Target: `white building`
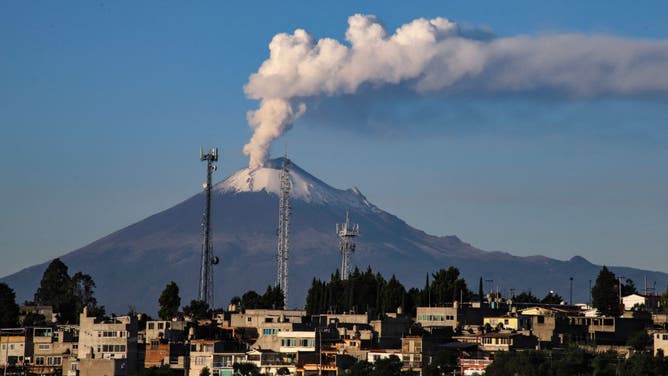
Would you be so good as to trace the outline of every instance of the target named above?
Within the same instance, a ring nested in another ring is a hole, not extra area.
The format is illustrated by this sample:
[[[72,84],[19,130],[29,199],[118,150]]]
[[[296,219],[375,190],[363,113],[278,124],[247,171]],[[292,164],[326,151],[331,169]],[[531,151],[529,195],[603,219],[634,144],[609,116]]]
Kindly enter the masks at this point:
[[[102,359],[113,360],[120,360],[114,362],[113,369],[120,369],[123,376],[135,372],[137,360],[137,338],[138,326],[136,316],[122,316],[106,321],[93,317],[88,317],[88,311],[85,307],[80,317],[80,324],[78,354],[80,360],[87,359],[86,364],[94,366],[96,360]]]
[[[658,333],[654,333],[653,344],[653,352],[655,357],[660,349],[664,355],[668,355],[668,332],[656,332]]]

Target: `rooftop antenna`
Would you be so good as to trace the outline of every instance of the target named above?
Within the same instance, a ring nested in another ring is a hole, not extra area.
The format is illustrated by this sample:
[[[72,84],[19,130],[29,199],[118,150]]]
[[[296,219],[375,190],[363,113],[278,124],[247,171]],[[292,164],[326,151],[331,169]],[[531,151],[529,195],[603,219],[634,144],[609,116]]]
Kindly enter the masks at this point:
[[[211,201],[212,173],[217,170],[217,166],[212,163],[218,161],[218,148],[213,148],[206,155],[200,147],[200,161],[207,161],[207,179],[203,186],[206,193],[206,198],[205,209],[202,223],[203,237],[199,282],[199,292],[198,299],[207,303],[213,309],[213,289],[214,285],[213,278],[213,266],[219,263],[218,257],[214,256],[210,237],[211,233]]]
[[[359,236],[359,224],[351,225],[349,221],[349,213],[346,209],[346,223],[339,225],[338,223],[336,226],[337,235],[339,239],[339,250],[342,255],[342,261],[341,274],[342,280],[347,280],[349,275],[349,266],[350,262],[349,258],[356,249],[356,244],[354,240],[355,237]]]
[[[283,160],[280,176],[279,211],[278,243],[277,258],[277,278],[276,285],[280,287],[283,293],[284,299],[284,309],[288,308],[288,282],[289,260],[289,249],[290,243],[289,239],[291,210],[290,199],[291,182],[289,176],[289,167],[291,162],[287,157],[287,152]]]

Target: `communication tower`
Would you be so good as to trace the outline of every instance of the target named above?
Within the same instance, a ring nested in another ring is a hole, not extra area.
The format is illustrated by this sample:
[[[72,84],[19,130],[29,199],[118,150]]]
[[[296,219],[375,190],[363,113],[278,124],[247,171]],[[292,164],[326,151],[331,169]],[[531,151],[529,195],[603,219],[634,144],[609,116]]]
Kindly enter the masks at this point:
[[[291,210],[290,197],[291,183],[289,177],[289,169],[290,161],[286,156],[282,163],[282,169],[280,175],[279,213],[278,241],[277,260],[277,280],[276,285],[280,287],[284,295],[284,309],[288,308],[288,282],[289,260],[289,248],[290,244],[289,239]]]
[[[336,226],[337,235],[339,239],[339,250],[342,255],[342,259],[341,276],[342,280],[347,280],[349,275],[350,259],[356,248],[355,237],[359,236],[359,224],[351,225],[349,221],[349,214],[346,210],[346,223],[339,225],[338,223]]]
[[[207,303],[213,309],[213,292],[214,288],[213,275],[213,266],[219,263],[219,258],[213,255],[213,249],[211,239],[211,201],[212,173],[217,170],[217,166],[212,163],[218,161],[218,148],[213,148],[206,155],[200,147],[200,161],[207,161],[207,179],[203,186],[206,193],[206,200],[202,223],[203,237],[200,271],[199,282],[199,292],[198,299]]]

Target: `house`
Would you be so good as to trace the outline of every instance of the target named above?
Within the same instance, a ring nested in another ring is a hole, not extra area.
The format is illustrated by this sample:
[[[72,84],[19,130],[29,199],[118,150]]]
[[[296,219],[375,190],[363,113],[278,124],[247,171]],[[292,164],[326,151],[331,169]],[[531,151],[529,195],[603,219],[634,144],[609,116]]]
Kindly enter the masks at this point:
[[[30,362],[32,355],[32,331],[25,328],[13,328],[9,329],[0,329],[0,368],[15,367],[21,367]]]
[[[660,331],[662,332],[657,332],[653,334],[653,352],[654,356],[657,356],[660,350],[664,355],[668,354],[668,331]]]
[[[137,369],[137,342],[138,324],[136,316],[120,316],[105,320],[88,316],[88,310],[85,306],[80,316],[79,342],[78,349],[78,368],[81,376],[89,375],[93,376],[105,374],[112,375],[130,375]]]
[[[487,305],[476,305],[468,303],[461,304],[455,301],[452,305],[437,307],[417,307],[416,312],[417,317],[415,322],[419,324],[424,328],[428,329],[448,326],[454,328],[460,327],[468,325],[473,326],[483,325],[483,318],[486,316],[500,316],[506,312],[505,308],[494,307]]]
[[[508,351],[518,349],[531,349],[536,348],[538,341],[536,337],[532,335],[525,335],[520,333],[502,332],[493,332],[489,333],[486,333],[480,336],[480,345],[483,351],[489,352]]]
[[[622,298],[622,302],[625,310],[643,310],[652,311],[657,310],[660,306],[660,296],[656,295],[650,295],[632,294]]]
[[[493,363],[493,359],[489,357],[472,358],[461,357],[459,360],[460,374],[466,376],[480,375],[484,375],[487,367]]]
[[[528,317],[531,321],[530,326],[532,334],[537,337],[541,348],[556,346],[561,346],[572,341],[586,341],[588,337],[588,327],[586,321],[579,320],[580,318],[584,319],[584,316],[577,316],[577,312],[566,308],[544,307],[534,307],[521,310],[521,316]]]
[[[488,325],[492,328],[497,328],[516,331],[521,330],[531,330],[531,317],[518,314],[520,315],[493,316],[487,316],[483,318],[483,327]]]
[[[78,328],[70,326],[53,328],[49,327],[37,328],[31,328],[33,331],[33,360],[28,369],[29,373],[43,375],[58,375],[63,374],[63,365],[67,359],[76,357],[78,346]]]
[[[281,368],[287,368],[291,375],[296,372],[296,355],[293,354],[281,353],[269,350],[261,350],[253,349],[246,353],[248,362],[255,364],[259,369],[261,374],[276,375]]]

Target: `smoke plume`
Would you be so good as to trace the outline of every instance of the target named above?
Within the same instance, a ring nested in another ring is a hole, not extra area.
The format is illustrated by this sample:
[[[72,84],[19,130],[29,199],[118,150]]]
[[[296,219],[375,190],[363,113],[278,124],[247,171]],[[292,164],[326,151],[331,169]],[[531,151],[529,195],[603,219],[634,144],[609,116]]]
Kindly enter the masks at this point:
[[[663,95],[668,94],[668,41],[633,39],[606,35],[560,34],[495,38],[476,38],[474,33],[463,31],[459,25],[444,18],[414,20],[398,28],[393,34],[389,34],[375,16],[357,14],[349,17],[345,44],[330,38],[315,39],[302,29],[276,35],[269,44],[270,56],[250,78],[244,89],[249,98],[260,100],[259,109],[248,112],[248,120],[255,133],[243,150],[250,158],[250,168],[261,166],[267,159],[271,143],[289,129],[294,121],[306,111],[304,100],[311,97],[355,94],[362,84],[379,90],[388,85],[407,85],[419,95],[468,93],[529,93],[539,91],[549,91],[564,97]]]

